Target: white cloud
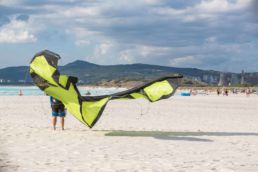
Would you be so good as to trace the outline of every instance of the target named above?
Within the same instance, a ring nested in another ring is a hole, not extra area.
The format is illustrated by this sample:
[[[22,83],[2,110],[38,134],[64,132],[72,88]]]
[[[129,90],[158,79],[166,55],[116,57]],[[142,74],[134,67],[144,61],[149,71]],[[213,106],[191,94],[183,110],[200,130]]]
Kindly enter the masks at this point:
[[[93,36],[98,34],[98,32],[92,31],[87,29],[87,28],[78,27],[74,27],[68,30],[66,30],[67,33],[71,33],[75,35],[76,37],[76,38],[80,39],[90,37],[88,36]]]
[[[174,16],[174,17],[178,15],[183,15],[188,12],[187,11],[186,9],[177,9],[165,7],[156,7],[158,8],[151,9],[151,12],[155,13],[153,14],[165,15],[170,16]]]
[[[212,37],[208,37],[206,40],[207,43],[215,43],[217,39],[215,36],[210,36]]]
[[[201,61],[194,56],[188,55],[190,56],[185,56],[172,59],[169,60],[169,62],[171,66],[184,67],[195,66],[201,64]]]
[[[96,38],[99,36],[99,33],[94,31],[91,31],[86,28],[78,27],[72,27],[65,30],[65,32],[66,34],[71,35],[75,37],[75,45],[76,45],[80,47],[84,46],[88,46],[92,44],[96,39],[98,40],[100,40]]]
[[[151,13],[161,15],[165,17],[169,17],[173,19],[179,19],[185,22],[190,22],[199,21],[200,19],[211,20],[212,23],[215,19],[221,19],[220,17],[221,13],[225,13],[229,12],[242,10],[247,8],[248,7],[252,4],[252,0],[238,0],[234,1],[226,0],[202,0],[201,2],[193,6],[188,7],[180,9],[178,9],[171,7],[158,7],[151,9]]]
[[[14,18],[13,17],[9,23],[0,27],[0,43],[22,43],[35,42],[37,39],[30,28],[29,22],[17,20]]]
[[[147,4],[154,5],[159,4],[163,1],[159,0],[145,0],[143,1]]]
[[[110,51],[113,45],[109,42],[104,42],[100,44],[99,47],[98,51],[100,52],[97,52],[101,55],[104,55],[108,53],[108,51]]]
[[[250,5],[252,1],[253,0],[237,0],[234,2],[227,0],[202,0],[202,2],[198,5],[195,7],[198,11],[203,12],[210,13],[214,13],[227,12],[235,10],[240,10]]]
[[[91,41],[87,40],[77,40],[76,39],[75,44],[80,47],[81,46],[87,46],[91,44]]]
[[[129,63],[130,64],[134,62],[134,59],[131,55],[133,54],[129,51],[131,50],[123,50],[125,51],[121,51],[119,54],[119,60],[124,63]]]
[[[164,47],[149,46],[147,45],[142,45],[137,48],[138,54],[142,56],[142,57],[155,56],[160,56],[168,54],[168,53],[171,49],[172,48]]]
[[[18,4],[21,2],[18,0],[0,0],[0,5],[9,6],[16,5],[14,4]]]
[[[60,10],[60,14],[64,16],[65,17],[70,17],[68,18],[77,17],[90,17],[97,16],[101,13],[100,12],[98,7],[72,7],[74,8],[65,9],[61,11]]]
[[[102,64],[113,64],[116,62],[112,59],[114,59],[114,54],[118,52],[115,49],[115,47],[111,41],[104,41],[96,44],[94,49],[93,54],[92,56],[88,57],[88,59],[95,63]]]
[[[144,45],[139,44],[135,45],[129,44],[119,44],[116,42],[110,40],[97,43],[97,44],[95,48],[93,57],[91,57],[91,60],[97,63],[105,64],[128,63],[140,62],[151,61],[155,58],[158,59],[163,56],[167,56],[171,51],[171,47],[160,47]],[[116,59],[118,60],[113,60]]]

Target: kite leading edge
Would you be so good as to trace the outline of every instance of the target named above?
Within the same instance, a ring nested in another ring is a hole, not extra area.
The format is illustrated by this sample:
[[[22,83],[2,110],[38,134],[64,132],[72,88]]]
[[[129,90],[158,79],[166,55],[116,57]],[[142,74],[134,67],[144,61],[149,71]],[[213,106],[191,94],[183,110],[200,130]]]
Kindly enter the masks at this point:
[[[156,79],[138,86],[131,89],[113,94],[108,95],[96,96],[82,96],[77,88],[76,84],[78,80],[76,77],[69,76],[65,75],[61,75],[58,70],[57,65],[58,61],[61,57],[57,54],[47,50],[44,51],[37,53],[33,58],[30,64],[30,74],[33,81],[38,87],[48,95],[52,96],[57,99],[63,102],[68,111],[80,121],[85,124],[89,127],[92,128],[101,116],[104,109],[109,100],[116,99],[129,99],[144,98],[152,102],[168,98],[174,94],[178,86],[174,81],[179,78],[184,77],[180,75],[174,76],[167,76]]]

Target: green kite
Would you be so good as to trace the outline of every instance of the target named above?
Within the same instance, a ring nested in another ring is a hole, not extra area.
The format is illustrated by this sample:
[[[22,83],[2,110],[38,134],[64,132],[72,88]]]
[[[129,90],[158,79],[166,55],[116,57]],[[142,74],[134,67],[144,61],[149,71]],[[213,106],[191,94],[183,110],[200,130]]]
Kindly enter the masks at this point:
[[[176,79],[184,77],[180,75],[174,76],[167,76],[159,78],[128,90],[108,95],[96,96],[82,96],[77,88],[76,84],[78,80],[76,77],[69,76],[60,74],[57,67],[58,60],[61,59],[59,55],[48,50],[44,50],[44,51],[37,53],[32,60],[30,64],[30,74],[33,81],[38,87],[48,95],[53,97],[63,102],[68,111],[80,121],[88,126],[89,126],[91,129],[101,116],[104,109],[109,100],[116,99],[129,99],[144,98],[152,102],[168,98],[174,94],[177,88],[177,84],[173,82]]]

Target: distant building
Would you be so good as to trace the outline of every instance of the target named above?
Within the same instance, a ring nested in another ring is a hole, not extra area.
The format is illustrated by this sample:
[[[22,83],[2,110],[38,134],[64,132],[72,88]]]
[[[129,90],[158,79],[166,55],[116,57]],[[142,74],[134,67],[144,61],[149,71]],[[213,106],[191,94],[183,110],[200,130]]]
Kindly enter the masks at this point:
[[[239,84],[240,82],[239,76],[236,74],[231,74],[231,76],[230,83],[234,85],[235,84]]]
[[[25,83],[25,80],[18,80],[18,83]]]
[[[218,77],[215,75],[210,75],[206,74],[202,76],[202,81],[207,83],[210,84],[218,84]]]
[[[218,83],[218,79],[217,76],[211,75],[210,74],[209,83],[212,84],[217,84]]]
[[[249,77],[254,77],[254,73],[249,73]]]
[[[218,86],[226,86],[227,84],[226,77],[224,73],[220,73],[220,77],[219,81]]]
[[[205,82],[209,83],[209,75],[203,75],[202,80]]]
[[[79,80],[78,82],[79,84],[83,84],[85,82],[83,80]]]
[[[244,74],[245,76],[244,70],[242,70],[241,77],[241,85],[244,85],[245,83],[245,79]]]
[[[201,81],[201,78],[198,76],[194,76],[189,78],[193,79],[191,80],[197,81]]]

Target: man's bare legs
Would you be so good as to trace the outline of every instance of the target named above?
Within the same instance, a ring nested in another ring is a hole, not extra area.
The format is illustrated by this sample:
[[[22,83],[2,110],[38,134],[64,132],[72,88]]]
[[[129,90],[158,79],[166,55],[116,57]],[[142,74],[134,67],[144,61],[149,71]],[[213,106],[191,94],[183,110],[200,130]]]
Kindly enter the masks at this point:
[[[53,116],[52,121],[53,125],[53,129],[56,130],[57,117],[55,116]]]
[[[61,118],[61,122],[62,130],[64,130],[64,117],[59,117]]]

